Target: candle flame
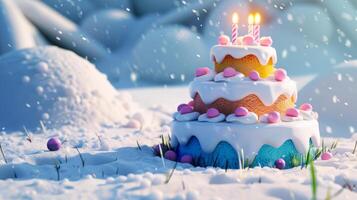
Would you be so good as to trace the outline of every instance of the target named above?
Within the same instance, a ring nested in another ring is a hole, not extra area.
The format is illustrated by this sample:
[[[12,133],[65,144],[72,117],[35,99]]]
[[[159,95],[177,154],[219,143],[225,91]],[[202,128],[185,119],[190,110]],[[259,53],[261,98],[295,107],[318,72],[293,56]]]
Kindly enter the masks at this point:
[[[258,13],[256,13],[254,19],[254,23],[256,24],[260,24],[261,20],[261,15]]]
[[[235,24],[237,24],[239,20],[239,17],[237,13],[234,13],[232,17],[232,22]]]
[[[253,24],[254,22],[254,18],[253,14],[250,14],[248,17],[248,24]]]

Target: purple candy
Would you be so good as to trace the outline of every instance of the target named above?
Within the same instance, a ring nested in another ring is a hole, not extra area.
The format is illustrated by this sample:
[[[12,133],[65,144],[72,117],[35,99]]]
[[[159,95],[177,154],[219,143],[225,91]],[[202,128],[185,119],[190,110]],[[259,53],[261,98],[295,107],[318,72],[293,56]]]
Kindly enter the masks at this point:
[[[243,107],[238,107],[235,111],[235,115],[238,117],[244,116],[248,115],[249,112],[247,108]]]
[[[186,114],[194,112],[193,111],[193,107],[186,104],[187,105],[182,106],[180,110],[178,111],[182,114]]]
[[[268,122],[271,123],[276,123],[280,121],[280,113],[275,111],[271,112],[268,114]]]
[[[223,76],[226,78],[232,77],[237,75],[238,74],[236,70],[234,68],[230,67],[226,68],[225,68],[223,72]]]
[[[193,159],[191,155],[185,155],[183,156],[182,156],[181,160],[179,161],[183,163],[187,163],[191,164],[193,160]]]
[[[281,158],[280,158],[276,160],[275,163],[275,167],[279,169],[284,169],[286,165],[285,160]]]
[[[258,72],[254,70],[250,72],[249,77],[250,79],[254,81],[258,81],[260,79],[260,75],[259,72]]]
[[[56,151],[60,149],[61,147],[61,141],[57,138],[50,138],[47,143],[47,148],[51,151]]]
[[[176,161],[177,155],[175,151],[169,150],[165,153],[164,157],[169,160],[174,161]]]
[[[215,108],[211,108],[207,110],[207,117],[209,118],[213,118],[219,116],[220,112]]]
[[[188,104],[180,104],[177,108],[178,113],[182,108],[183,107],[187,105]]]
[[[210,69],[207,67],[200,67],[202,68],[197,68],[196,71],[195,76],[197,77],[205,75],[209,73]]]

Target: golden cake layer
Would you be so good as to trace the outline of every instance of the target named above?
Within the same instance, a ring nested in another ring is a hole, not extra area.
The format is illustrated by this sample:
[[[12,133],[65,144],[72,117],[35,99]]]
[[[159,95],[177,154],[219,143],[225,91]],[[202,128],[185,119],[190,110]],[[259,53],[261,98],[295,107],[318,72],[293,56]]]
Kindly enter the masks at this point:
[[[296,98],[295,96],[288,97],[285,95],[280,95],[276,101],[272,105],[266,106],[259,98],[259,97],[253,94],[247,96],[240,100],[236,101],[230,101],[223,98],[218,99],[212,103],[207,105],[203,102],[199,94],[196,94],[194,98],[194,110],[200,113],[205,113],[208,108],[215,108],[226,115],[234,113],[235,109],[242,106],[247,108],[250,112],[254,112],[259,116],[274,111],[280,112],[281,114],[285,114],[286,109],[291,108],[295,106]]]
[[[225,68],[229,67],[233,67],[234,68],[238,71],[242,73],[246,76],[248,76],[251,71],[255,70],[259,72],[261,78],[265,78],[273,74],[275,69],[273,64],[273,60],[271,57],[266,65],[262,65],[259,61],[257,57],[253,55],[248,55],[243,57],[239,59],[234,58],[230,55],[226,55],[228,56],[225,56],[222,62],[218,63],[214,57],[215,69],[216,73],[222,72]]]

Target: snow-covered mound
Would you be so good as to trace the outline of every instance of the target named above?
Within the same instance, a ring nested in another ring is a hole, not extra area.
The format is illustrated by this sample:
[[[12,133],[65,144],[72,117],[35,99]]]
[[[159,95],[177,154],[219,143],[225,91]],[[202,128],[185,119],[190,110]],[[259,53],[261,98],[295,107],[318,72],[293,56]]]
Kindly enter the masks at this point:
[[[80,128],[91,127],[95,127],[101,124],[124,123],[129,110],[131,106],[131,101],[130,96],[118,93],[107,80],[106,76],[102,74],[90,63],[72,52],[55,47],[41,47],[11,52],[0,57],[0,92],[1,96],[0,101],[0,127],[4,127],[11,130],[20,130],[24,126],[30,129],[35,129],[40,126],[40,121],[44,122],[46,127],[55,128],[65,125],[75,125]]]
[[[193,77],[193,72],[196,67],[205,66],[209,66],[210,62],[209,55],[209,49],[199,35],[182,26],[166,26],[155,30],[151,30],[143,36],[133,50],[134,59],[138,67],[138,72],[142,77],[143,79],[162,83],[179,82],[186,80],[191,80]]]
[[[0,54],[8,52],[14,49],[27,48],[34,47],[37,45],[41,45],[46,43],[41,35],[36,29],[25,17],[21,12],[14,2],[7,0],[0,0],[0,28],[0,45]]]
[[[103,44],[113,50],[120,46],[127,38],[126,36],[129,31],[129,26],[134,23],[135,23],[134,18],[129,12],[124,11],[116,9],[110,9],[106,10],[102,10],[94,13],[83,20],[81,24],[81,29]]]
[[[345,137],[351,137],[352,134],[356,132],[357,124],[357,92],[356,88],[357,74],[357,61],[351,61],[351,62],[335,67],[333,71],[319,76],[302,89],[299,96],[300,98],[299,102],[312,102],[315,108],[314,109],[319,112],[319,119],[321,127],[321,133],[326,136]]]

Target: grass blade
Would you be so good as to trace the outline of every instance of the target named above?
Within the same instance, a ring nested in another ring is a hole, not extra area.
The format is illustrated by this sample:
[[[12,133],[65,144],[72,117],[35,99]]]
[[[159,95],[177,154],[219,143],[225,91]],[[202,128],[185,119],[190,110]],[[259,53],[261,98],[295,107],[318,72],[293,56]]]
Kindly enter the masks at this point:
[[[316,174],[316,170],[314,166],[314,162],[312,161],[310,162],[310,166],[311,182],[312,196],[312,200],[317,200],[317,185]]]

